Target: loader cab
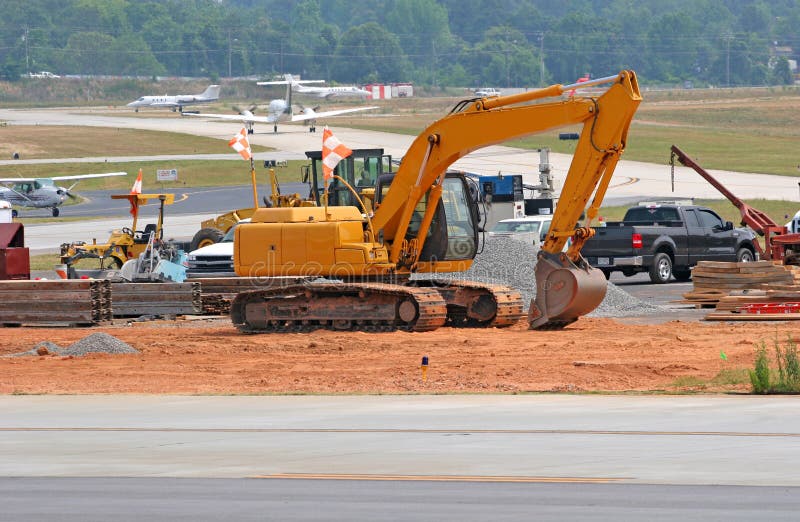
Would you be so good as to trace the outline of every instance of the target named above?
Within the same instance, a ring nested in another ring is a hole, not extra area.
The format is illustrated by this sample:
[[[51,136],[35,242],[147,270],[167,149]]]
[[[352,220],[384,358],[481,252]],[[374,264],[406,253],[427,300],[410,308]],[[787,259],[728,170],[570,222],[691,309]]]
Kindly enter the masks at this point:
[[[453,171],[446,174],[442,188],[442,195],[438,204],[418,260],[423,262],[472,260],[477,253],[478,247],[479,215],[476,194],[462,173]],[[415,207],[406,235],[406,240],[417,237],[428,200],[428,191]],[[394,174],[385,174],[379,178],[376,190],[376,201],[378,205],[386,195],[394,178]]]
[[[340,161],[333,173],[346,180],[357,192],[369,209],[373,208],[375,189],[378,178],[384,174],[392,172],[391,155],[385,155],[383,149],[354,149],[352,154]],[[304,180],[311,185],[311,196],[318,205],[323,205],[322,197],[325,190],[323,175],[321,150],[305,152],[311,163]],[[351,191],[340,181],[334,178],[328,182],[328,206],[360,206]]]

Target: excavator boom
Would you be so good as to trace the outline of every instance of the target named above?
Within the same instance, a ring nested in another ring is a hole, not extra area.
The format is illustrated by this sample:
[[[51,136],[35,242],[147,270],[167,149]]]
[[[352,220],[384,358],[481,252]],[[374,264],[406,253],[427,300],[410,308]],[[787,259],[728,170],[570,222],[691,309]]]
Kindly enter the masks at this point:
[[[556,85],[515,95],[474,100],[428,127],[411,145],[386,196],[374,216],[373,225],[391,244],[389,261],[432,271],[437,269],[415,261],[415,254],[424,246],[426,227],[420,227],[416,243],[398,240],[405,237],[412,215],[423,195],[428,194],[429,199],[423,224],[430,222],[436,205],[431,205],[430,195],[437,196],[435,188],[441,186],[441,178],[451,164],[472,151],[491,145],[572,124],[583,124],[583,129],[553,217],[550,231],[542,247],[536,270],[538,293],[530,308],[529,320],[533,328],[552,328],[568,324],[597,307],[605,295],[606,283],[601,273],[591,268],[580,255],[581,246],[594,232],[589,226],[597,213],[619,158],[625,147],[628,128],[641,99],[637,79],[633,71],[623,71],[618,75],[576,85]],[[571,98],[547,103],[531,103],[546,98],[558,96],[572,89],[610,83],[610,88],[598,98]],[[593,193],[595,198],[587,212],[586,226],[575,230],[576,225]],[[565,255],[560,252],[570,237],[574,240]]]

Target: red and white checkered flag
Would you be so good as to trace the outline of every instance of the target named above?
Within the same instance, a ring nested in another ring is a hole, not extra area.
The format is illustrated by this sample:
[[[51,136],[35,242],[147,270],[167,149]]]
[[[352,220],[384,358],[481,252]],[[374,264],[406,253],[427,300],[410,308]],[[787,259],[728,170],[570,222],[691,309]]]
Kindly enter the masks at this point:
[[[247,131],[243,127],[235,137],[229,141],[229,146],[233,148],[237,152],[241,155],[244,160],[250,160],[252,156],[251,148],[247,139]]]
[[[322,159],[324,180],[327,182],[333,175],[333,171],[340,161],[352,154],[352,150],[341,143],[326,126],[323,133]]]

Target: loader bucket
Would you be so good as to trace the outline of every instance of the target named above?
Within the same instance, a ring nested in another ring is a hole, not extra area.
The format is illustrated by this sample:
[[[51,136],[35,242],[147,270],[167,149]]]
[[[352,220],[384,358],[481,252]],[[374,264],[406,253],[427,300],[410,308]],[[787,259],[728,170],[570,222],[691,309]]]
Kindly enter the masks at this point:
[[[535,299],[531,300],[528,317],[530,329],[560,329],[597,308],[604,298],[607,290],[607,281],[601,270],[593,268],[581,258],[577,264],[572,262],[565,254],[551,254],[541,251],[535,269],[537,292]]]

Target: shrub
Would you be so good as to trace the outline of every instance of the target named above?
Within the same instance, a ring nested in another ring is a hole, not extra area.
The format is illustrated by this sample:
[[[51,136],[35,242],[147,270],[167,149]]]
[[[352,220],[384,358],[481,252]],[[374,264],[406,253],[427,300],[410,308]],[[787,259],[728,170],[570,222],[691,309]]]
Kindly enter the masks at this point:
[[[770,377],[769,362],[765,343],[763,341],[757,347],[754,370],[750,370],[750,377],[753,393],[760,394],[767,394],[770,390]]]

